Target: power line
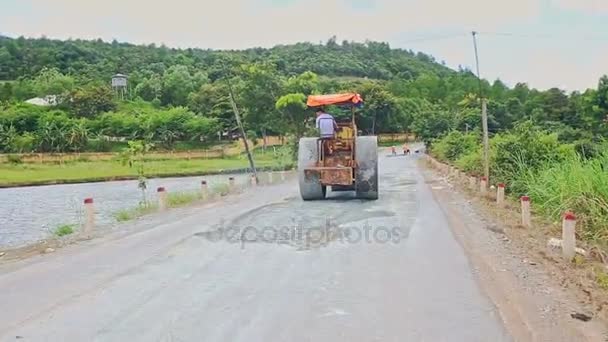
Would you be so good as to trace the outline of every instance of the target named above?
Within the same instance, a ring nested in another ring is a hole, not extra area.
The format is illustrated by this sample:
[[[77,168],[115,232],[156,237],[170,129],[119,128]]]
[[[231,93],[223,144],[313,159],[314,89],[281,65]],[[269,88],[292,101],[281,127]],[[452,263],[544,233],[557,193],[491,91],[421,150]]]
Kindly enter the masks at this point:
[[[508,37],[518,38],[539,39],[558,39],[562,40],[565,39],[585,40],[604,41],[608,41],[608,36],[579,35],[573,35],[571,36],[563,34],[525,34],[505,32],[493,32],[483,31],[477,33],[484,35],[488,35]]]
[[[401,41],[400,43],[413,43],[418,42],[433,41],[442,40],[461,37],[466,37],[466,33],[455,33],[457,34],[452,34],[442,35],[427,37],[422,37],[405,41]]]

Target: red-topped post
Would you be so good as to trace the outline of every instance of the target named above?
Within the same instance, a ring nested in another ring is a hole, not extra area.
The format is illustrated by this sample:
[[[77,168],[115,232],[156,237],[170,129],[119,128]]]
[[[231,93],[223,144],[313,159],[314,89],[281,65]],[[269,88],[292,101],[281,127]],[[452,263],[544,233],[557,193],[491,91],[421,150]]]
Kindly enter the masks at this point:
[[[502,205],[504,204],[505,194],[505,184],[503,183],[499,183],[497,186],[497,205]]]
[[[480,180],[480,192],[484,197],[487,193],[488,183],[488,179],[485,177],[481,177]]]
[[[562,234],[562,250],[564,259],[570,261],[575,256],[576,250],[576,238],[575,233],[576,221],[576,217],[574,213],[568,211],[563,215]]]
[[[163,187],[159,187],[157,188],[158,200],[159,210],[162,211],[163,211],[167,210],[168,206],[167,199],[167,192],[165,188]]]
[[[95,214],[94,207],[94,203],[93,198],[87,198],[84,200],[85,218],[83,231],[86,233],[91,233],[94,229],[95,222],[94,218]]]

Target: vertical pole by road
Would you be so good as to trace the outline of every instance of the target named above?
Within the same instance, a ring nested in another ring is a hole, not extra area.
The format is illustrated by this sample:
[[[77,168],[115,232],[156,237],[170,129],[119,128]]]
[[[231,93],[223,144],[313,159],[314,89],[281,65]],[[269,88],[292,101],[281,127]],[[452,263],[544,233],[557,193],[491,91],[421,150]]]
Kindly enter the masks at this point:
[[[204,201],[205,200],[208,198],[208,185],[206,180],[202,180],[201,183],[201,197]]]
[[[487,195],[488,181],[486,177],[481,177],[480,182],[480,191],[481,195],[485,197]]]
[[[564,259],[570,261],[575,256],[576,250],[575,251],[576,245],[575,229],[576,223],[576,216],[571,212],[566,212],[563,217],[562,234],[562,251]]]
[[[158,197],[158,201],[159,211],[163,211],[167,210],[168,205],[167,202],[167,193],[165,188],[163,187],[158,187],[157,190]]]
[[[484,151],[483,155],[484,159],[484,175],[489,182],[490,177],[489,172],[489,145],[488,128],[487,109],[487,105],[486,101],[483,96],[482,81],[480,76],[479,59],[477,44],[477,31],[472,31],[473,42],[475,55],[476,67],[478,81],[479,87],[479,98],[481,102],[482,118],[483,139]]]
[[[84,227],[83,231],[86,233],[91,233],[94,229],[94,223],[95,225],[94,216],[95,212],[94,209],[93,198],[87,198],[84,200],[85,214],[85,218]]]
[[[497,189],[497,205],[501,206],[502,205],[504,204],[505,194],[505,184],[503,183],[499,183]]]
[[[235,117],[237,124],[240,130],[246,152],[249,162],[251,168],[253,173],[256,180],[257,185],[258,179],[257,172],[255,166],[254,160],[250,151],[246,133],[243,125],[241,121],[240,114],[237,107],[232,87],[229,78],[227,78],[228,84],[228,88],[230,97],[230,101]]]
[[[530,197],[528,196],[522,196],[521,199],[521,206],[522,222],[522,226],[528,228],[531,226],[531,222],[530,201]]]
[[[484,175],[489,182],[489,143],[488,123],[487,110],[487,103],[486,99],[482,99],[482,114],[483,136],[483,147],[484,169]]]

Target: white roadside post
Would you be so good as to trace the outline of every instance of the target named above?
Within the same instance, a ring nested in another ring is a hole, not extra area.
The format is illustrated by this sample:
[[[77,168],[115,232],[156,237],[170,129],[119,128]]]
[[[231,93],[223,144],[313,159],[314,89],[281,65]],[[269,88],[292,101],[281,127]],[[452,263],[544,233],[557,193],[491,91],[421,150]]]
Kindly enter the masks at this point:
[[[562,231],[562,250],[564,259],[569,261],[573,259],[575,255],[576,251],[576,238],[575,233],[576,221],[576,217],[574,213],[568,211],[564,214],[563,218]]]
[[[258,186],[257,185],[257,183],[255,175],[252,174],[250,177],[250,183],[252,187]]]
[[[499,183],[497,187],[497,195],[496,199],[497,205],[501,206],[502,205],[504,204],[505,194],[505,184],[503,183]]]
[[[268,184],[272,184],[273,182],[273,172],[271,171],[270,170],[267,174],[268,180]]]
[[[284,170],[280,171],[281,182],[282,181],[283,183],[286,179],[286,172]]]
[[[206,180],[202,180],[201,183],[201,197],[204,201],[205,200],[207,199],[209,194],[207,181]]]
[[[521,199],[521,204],[522,226],[527,228],[531,226],[531,222],[530,201],[530,197],[528,196],[522,196]]]
[[[485,177],[481,177],[480,182],[480,192],[482,196],[486,196],[487,194],[488,181],[486,177],[484,176]]]
[[[168,205],[167,200],[167,193],[165,188],[163,187],[159,187],[157,188],[158,200],[159,210],[162,211],[168,210],[167,209]]]
[[[230,192],[233,192],[235,189],[235,178],[233,177],[229,177],[229,188]]]
[[[83,231],[86,233],[90,233],[94,230],[95,220],[95,215],[93,198],[87,198],[84,200],[85,218],[85,219]]]

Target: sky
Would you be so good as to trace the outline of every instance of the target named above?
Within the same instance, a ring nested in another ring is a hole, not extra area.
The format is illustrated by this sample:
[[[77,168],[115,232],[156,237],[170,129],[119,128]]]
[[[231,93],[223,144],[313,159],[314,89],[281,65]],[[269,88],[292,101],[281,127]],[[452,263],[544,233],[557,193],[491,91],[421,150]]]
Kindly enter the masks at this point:
[[[360,41],[371,40],[388,42],[393,47],[426,52],[454,69],[460,65],[474,70],[475,62],[471,33],[472,29],[479,32],[478,39],[481,77],[493,80],[498,78],[511,87],[521,81],[540,89],[555,87],[570,91],[596,87],[600,76],[608,73],[608,0],[278,0],[11,0],[0,0],[0,34],[10,36],[45,37],[62,39],[75,38],[114,40],[142,44],[155,43],[175,47],[191,47],[221,49],[239,49],[259,46],[264,47],[305,41],[320,42],[336,36],[338,40]]]

